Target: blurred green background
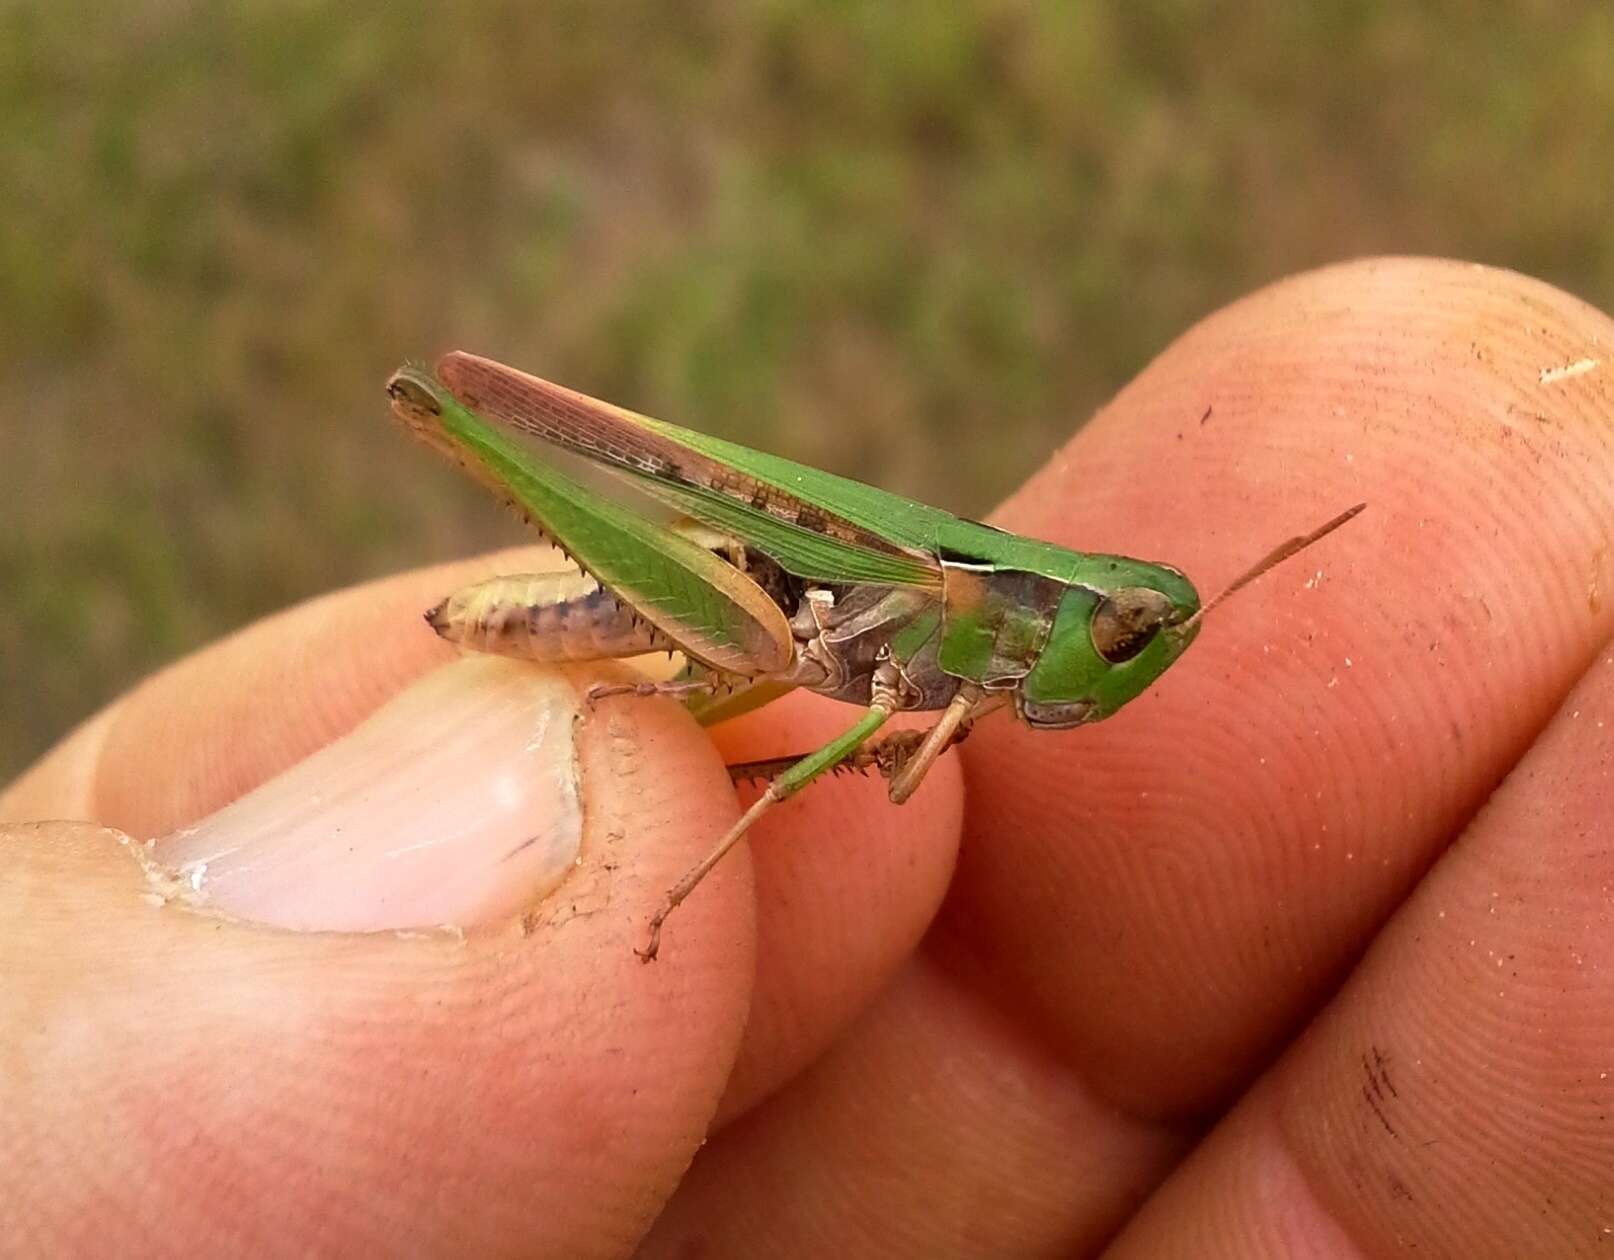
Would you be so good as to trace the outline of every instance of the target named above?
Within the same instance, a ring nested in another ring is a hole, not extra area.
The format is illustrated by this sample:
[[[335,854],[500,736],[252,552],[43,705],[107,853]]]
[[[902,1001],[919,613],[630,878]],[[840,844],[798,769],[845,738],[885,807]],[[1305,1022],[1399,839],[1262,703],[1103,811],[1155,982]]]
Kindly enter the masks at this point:
[[[342,583],[523,538],[520,526],[391,428],[380,387],[399,360],[467,346],[625,404],[980,514],[1174,336],[1216,306],[1287,272],[1363,252],[1430,251],[1517,267],[1614,307],[1614,4],[1584,3],[897,3],[226,3],[41,1],[0,6],[0,782],[82,717],[153,668],[261,614]]]

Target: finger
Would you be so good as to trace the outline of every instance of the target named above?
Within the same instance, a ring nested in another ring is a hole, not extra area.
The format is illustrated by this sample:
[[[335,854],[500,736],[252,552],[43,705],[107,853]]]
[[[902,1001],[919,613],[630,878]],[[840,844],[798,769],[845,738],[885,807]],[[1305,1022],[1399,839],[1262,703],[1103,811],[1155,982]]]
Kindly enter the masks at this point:
[[[1316,1007],[1374,931],[1526,746],[1614,624],[1605,529],[1614,474],[1607,319],[1566,295],[1516,275],[1447,263],[1391,260],[1329,269],[1280,284],[1209,319],[1165,353],[1003,512],[1003,524],[1077,545],[1172,560],[1213,591],[1275,542],[1364,499],[1365,514],[1213,613],[1192,651],[1149,693],[1105,725],[1058,736],[988,725],[964,749],[970,804],[964,855],[947,920],[1002,992],[1053,1039],[1104,1095],[1161,1115],[1214,1109]]]
[[[986,1107],[968,1123],[949,1116],[928,1130],[933,1145],[1003,1151],[1045,1142],[1072,1165],[1105,1169],[1091,1198],[1055,1186],[1029,1206],[1023,1162],[924,1164],[902,1180],[848,1177],[815,1219],[818,1250],[858,1245],[874,1218],[898,1237],[922,1230],[941,1202],[974,1204],[976,1228],[951,1253],[993,1254],[996,1232],[1023,1228],[1051,1253],[1103,1235],[1165,1170],[1206,1111],[1236,1087],[1341,972],[1375,925],[1526,744],[1608,614],[1585,601],[1595,547],[1582,509],[1608,483],[1592,421],[1598,400],[1571,393],[1560,400],[1566,434],[1531,466],[1556,489],[1521,481],[1513,449],[1471,418],[1504,415],[1524,351],[1513,339],[1528,321],[1540,356],[1566,356],[1608,324],[1568,299],[1520,279],[1439,264],[1398,263],[1334,269],[1290,282],[1219,315],[1167,352],[1070,450],[1069,466],[1094,474],[1090,490],[1059,462],[1016,507],[1010,523],[1070,542],[1180,560],[1230,577],[1271,544],[1192,529],[1223,479],[1268,521],[1288,503],[1300,520],[1271,529],[1280,538],[1361,497],[1385,509],[1354,522],[1299,574],[1274,574],[1230,604],[1161,686],[1101,728],[1058,737],[985,723],[964,748],[970,813],[958,877],[928,951],[947,983],[905,1024],[910,1070],[889,1069],[878,1006],[835,1050],[857,1120],[822,1126],[814,1167],[862,1169],[865,1149],[899,1150],[935,1080],[1036,1079],[1048,1107]],[[664,1219],[703,1233],[713,1251],[766,1248],[769,1220],[800,1220],[820,1182],[761,1179],[801,1156],[796,1091],[812,1089],[810,1076],[707,1145]],[[1199,418],[1209,391],[1233,444],[1179,456],[1174,418]],[[1533,513],[1544,556],[1510,573],[1489,552],[1494,540],[1528,551],[1512,511]],[[950,1017],[969,995],[1003,1011],[1014,1036],[993,1038]],[[1184,508],[1160,512],[1161,487],[1186,486]],[[1510,641],[1483,619],[1480,597],[1507,620]],[[1052,518],[1055,493],[1088,534]],[[759,1205],[730,1232],[724,1205]],[[1475,490],[1489,474],[1509,511]],[[1287,427],[1294,413],[1323,418],[1300,433]],[[1142,538],[1127,545],[1120,523],[1131,520]]]
[[[1136,1121],[1095,1096],[1024,1029],[921,954],[831,1052],[776,1097],[713,1138],[640,1249],[643,1256],[788,1254],[1010,1256],[1086,1254],[1112,1234],[1187,1144],[1153,1124]]]
[[[92,1251],[115,1226],[121,1254],[623,1254],[650,1220],[705,1134],[743,1027],[750,985],[744,865],[718,872],[682,921],[676,959],[645,968],[632,953],[664,885],[730,811],[719,770],[674,708],[644,705],[601,723],[562,722],[554,693],[565,681],[505,662],[469,662],[480,682],[423,680],[343,738],[198,826],[224,856],[177,879],[149,880],[133,845],[86,826],[43,824],[6,831],[0,943],[0,1111],[6,1114],[0,1235],[55,1255]],[[533,874],[501,815],[445,847],[436,797],[413,791],[425,768],[442,769],[458,757],[466,779],[443,789],[466,800],[515,795],[520,824],[546,849],[572,842],[564,889],[513,915],[502,912],[499,893],[528,894]],[[337,867],[355,849],[374,867],[429,857],[440,879],[397,883],[368,906],[372,922],[415,931],[292,931],[239,920],[239,911],[308,928],[353,926],[365,895],[281,878],[312,846]],[[558,784],[523,790],[511,768],[538,764],[540,747],[572,738],[576,801]],[[422,688],[453,749],[391,760],[384,746],[420,738]],[[464,865],[513,872],[514,891],[487,874],[466,898]],[[417,809],[391,809],[391,797],[411,798]],[[337,788],[369,776],[366,791]]]
[[[501,572],[534,571],[553,553],[523,551],[417,572],[325,597],[258,624],[158,675],[82,728],[0,799],[0,818],[84,816],[142,836],[162,835],[210,813],[349,730],[407,681],[455,655],[420,626],[420,613],[456,586]],[[940,904],[956,849],[961,808],[957,766],[949,757],[905,810],[891,811],[879,780],[837,780],[813,788],[766,818],[753,834],[761,861],[756,891],[765,908],[755,964],[759,978],[750,1026],[723,1115],[731,1115],[778,1086],[833,1039],[910,951]],[[735,759],[809,751],[845,728],[851,708],[792,700],[724,731],[725,750]],[[667,950],[675,950],[688,913],[707,896],[703,887],[668,923]],[[653,702],[616,700],[598,710],[605,717]],[[730,934],[750,938],[753,912],[748,904]],[[681,738],[706,743],[691,726]],[[718,789],[718,803],[733,801],[726,788]],[[685,853],[685,868],[701,855]],[[748,953],[735,966],[753,966]]]
[[[1340,996],[1187,1165],[1169,1181],[1116,1247],[1117,1256],[1413,1253],[1434,1256],[1592,1255],[1611,1237],[1607,1204],[1614,1189],[1614,1141],[1606,1119],[1614,1098],[1609,1052],[1614,996],[1605,978],[1614,966],[1614,937],[1608,930],[1611,881],[1606,822],[1614,812],[1614,658],[1605,655],[1594,665],[1523,761],[1379,938]]]
[[[0,795],[0,819],[86,818],[144,837],[159,835],[211,813],[340,736],[426,670],[455,659],[456,653],[421,626],[421,614],[446,591],[503,572],[533,572],[562,563],[547,547],[512,551],[408,573],[326,595],[261,620],[154,675],[72,733]]]

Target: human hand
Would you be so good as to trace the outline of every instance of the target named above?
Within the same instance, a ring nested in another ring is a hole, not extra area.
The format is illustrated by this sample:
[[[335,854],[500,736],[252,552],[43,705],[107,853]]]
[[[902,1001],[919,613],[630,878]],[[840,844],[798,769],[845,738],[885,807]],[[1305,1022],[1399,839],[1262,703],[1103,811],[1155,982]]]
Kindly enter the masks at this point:
[[[718,757],[674,704],[615,700],[574,728],[579,808],[568,810],[575,686],[520,665],[446,659],[416,616],[459,580],[524,566],[511,556],[405,576],[289,611],[162,673],[83,728],[0,800],[0,818],[85,817],[141,837],[175,832],[294,766],[295,777],[168,846],[242,846],[207,873],[217,909],[310,932],[231,921],[153,891],[128,849],[96,828],[52,823],[6,833],[0,1095],[7,1142],[0,1236],[38,1250],[603,1254],[669,1254],[702,1242],[712,1254],[1087,1254],[1113,1237],[1115,1255],[1313,1254],[1570,1255],[1602,1244],[1614,1171],[1607,1055],[1614,1018],[1605,765],[1614,748],[1605,574],[1613,465],[1608,319],[1541,284],[1458,264],[1386,260],[1301,276],[1216,315],[1168,350],[997,516],[1018,532],[1179,564],[1208,594],[1274,543],[1364,499],[1367,514],[1212,615],[1193,648],[1150,693],[1095,730],[1038,735],[992,718],[898,811],[875,780],[834,779],[773,813],[729,861],[672,918],[656,966],[631,953],[662,893],[734,815]],[[844,708],[795,696],[717,733],[729,760],[798,751],[846,724]],[[363,735],[315,753],[381,706]],[[458,935],[387,930],[450,922]]]

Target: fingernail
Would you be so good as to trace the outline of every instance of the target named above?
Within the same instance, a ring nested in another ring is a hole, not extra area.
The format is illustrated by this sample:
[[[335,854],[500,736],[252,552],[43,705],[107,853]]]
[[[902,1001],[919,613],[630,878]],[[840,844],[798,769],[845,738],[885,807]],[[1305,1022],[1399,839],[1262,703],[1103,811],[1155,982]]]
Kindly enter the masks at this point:
[[[554,888],[578,860],[583,815],[572,732],[579,699],[567,680],[521,663],[489,657],[467,657],[424,676],[349,733],[216,813],[155,843],[152,853],[187,899],[237,917],[293,929],[355,931],[470,925],[515,915]]]

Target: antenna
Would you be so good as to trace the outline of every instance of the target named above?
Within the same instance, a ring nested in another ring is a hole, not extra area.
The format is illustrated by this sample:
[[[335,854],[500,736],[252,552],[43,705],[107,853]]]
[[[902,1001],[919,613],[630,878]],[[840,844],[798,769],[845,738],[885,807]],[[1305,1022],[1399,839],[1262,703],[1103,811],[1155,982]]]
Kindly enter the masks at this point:
[[[1187,632],[1228,597],[1256,580],[1274,567],[1317,542],[1363,511],[1367,505],[1364,501],[1348,509],[1309,533],[1291,538],[1281,544],[1241,575],[1233,580],[1228,586],[1178,627],[1179,632]]]

